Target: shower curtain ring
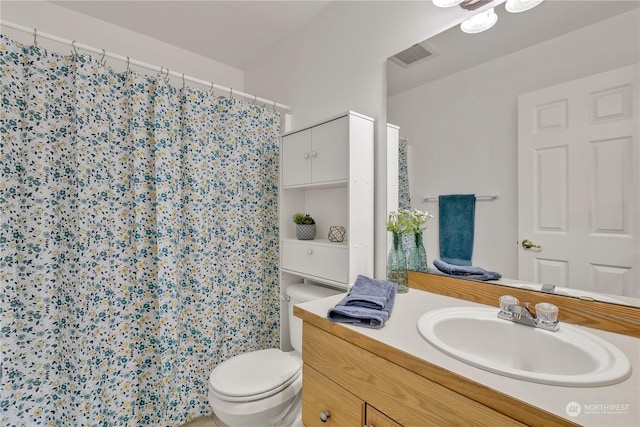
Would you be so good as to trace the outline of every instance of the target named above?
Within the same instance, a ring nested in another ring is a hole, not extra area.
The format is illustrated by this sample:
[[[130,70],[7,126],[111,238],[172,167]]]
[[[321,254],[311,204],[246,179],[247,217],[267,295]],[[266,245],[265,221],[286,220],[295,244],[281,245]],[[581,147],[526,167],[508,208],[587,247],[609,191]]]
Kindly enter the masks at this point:
[[[34,28],[33,37],[33,43],[36,48],[38,47],[37,40],[37,30],[38,29]]]
[[[77,49],[76,49],[75,45],[76,41],[75,40],[71,42],[72,50],[72,54],[76,56],[78,55]]]
[[[186,88],[185,77],[184,73],[182,73],[182,81],[183,85],[182,88],[184,89]]]
[[[275,113],[276,109],[276,101],[273,101],[273,110]]]
[[[252,103],[252,105],[255,105],[257,100],[257,95],[254,95],[254,99]]]
[[[127,57],[126,66],[127,64],[126,73],[130,73],[130,57],[127,56],[126,59]]]
[[[233,88],[231,88],[230,91],[230,99],[233,99]]]
[[[210,91],[209,91],[212,96],[215,96],[214,89],[214,84],[215,83],[211,82],[211,86]]]
[[[105,57],[106,53],[105,49],[102,49],[102,53],[101,57],[99,61],[103,66],[106,64],[106,60]]]

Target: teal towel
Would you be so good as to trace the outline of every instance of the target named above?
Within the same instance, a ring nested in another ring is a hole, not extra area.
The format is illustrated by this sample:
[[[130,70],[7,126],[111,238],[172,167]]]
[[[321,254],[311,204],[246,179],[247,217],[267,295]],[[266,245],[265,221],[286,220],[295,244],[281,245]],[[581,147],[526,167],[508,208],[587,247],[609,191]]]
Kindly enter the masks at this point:
[[[439,197],[439,234],[440,258],[447,263],[456,265],[467,266],[471,265],[474,237],[475,207],[475,195],[471,194],[459,195],[447,195]]]

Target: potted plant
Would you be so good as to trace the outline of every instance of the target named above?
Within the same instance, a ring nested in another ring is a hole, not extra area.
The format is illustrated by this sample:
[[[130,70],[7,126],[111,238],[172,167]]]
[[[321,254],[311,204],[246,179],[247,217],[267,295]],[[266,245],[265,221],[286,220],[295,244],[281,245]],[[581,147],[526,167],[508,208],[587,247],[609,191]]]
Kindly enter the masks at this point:
[[[311,240],[315,239],[316,235],[316,227],[315,220],[309,214],[295,213],[293,217],[293,220],[296,225],[296,237],[300,240]]]

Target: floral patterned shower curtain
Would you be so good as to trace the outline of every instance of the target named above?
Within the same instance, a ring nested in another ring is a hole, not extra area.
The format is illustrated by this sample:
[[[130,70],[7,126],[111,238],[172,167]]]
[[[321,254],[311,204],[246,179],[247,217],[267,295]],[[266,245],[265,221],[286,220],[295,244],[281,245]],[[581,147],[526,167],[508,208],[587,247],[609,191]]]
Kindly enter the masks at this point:
[[[408,144],[406,139],[400,137],[399,144],[399,208],[404,209],[411,210],[410,188],[409,184],[408,167],[408,162],[407,158],[408,152]]]
[[[1,329],[0,426],[175,426],[210,411],[207,400],[207,378],[213,366],[238,353],[278,346],[279,308],[277,274],[277,239],[278,113],[234,99],[217,98],[206,92],[188,88],[176,89],[161,78],[131,73],[118,73],[87,55],[65,56],[15,42],[2,35],[0,47],[1,94],[0,121],[0,311]]]

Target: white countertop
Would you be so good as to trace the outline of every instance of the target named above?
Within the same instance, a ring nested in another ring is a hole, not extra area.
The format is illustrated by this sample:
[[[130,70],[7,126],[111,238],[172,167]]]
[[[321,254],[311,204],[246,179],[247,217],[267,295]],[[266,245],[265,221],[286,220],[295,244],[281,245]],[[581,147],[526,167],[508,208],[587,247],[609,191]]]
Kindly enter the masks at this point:
[[[344,324],[340,325],[345,327],[460,375],[483,385],[578,424],[597,427],[614,426],[635,427],[640,426],[640,339],[591,328],[579,327],[612,343],[625,353],[632,365],[632,375],[624,381],[614,385],[599,387],[581,388],[545,385],[514,379],[477,368],[457,360],[439,351],[422,338],[417,328],[418,318],[427,311],[445,307],[466,306],[489,307],[485,305],[410,288],[409,293],[397,295],[391,316],[382,329],[372,329]],[[326,317],[327,311],[343,298],[345,293],[305,303],[298,306],[321,317]],[[566,407],[579,404],[580,415],[570,416]]]

